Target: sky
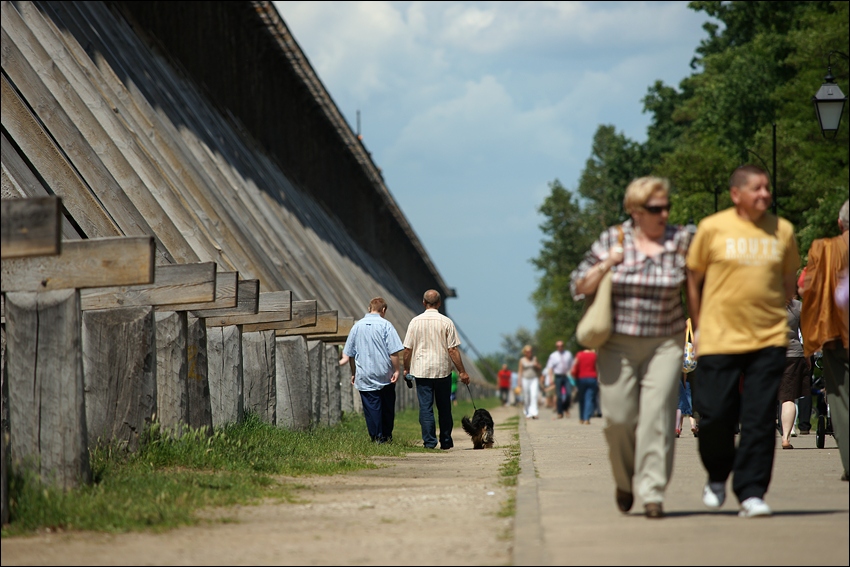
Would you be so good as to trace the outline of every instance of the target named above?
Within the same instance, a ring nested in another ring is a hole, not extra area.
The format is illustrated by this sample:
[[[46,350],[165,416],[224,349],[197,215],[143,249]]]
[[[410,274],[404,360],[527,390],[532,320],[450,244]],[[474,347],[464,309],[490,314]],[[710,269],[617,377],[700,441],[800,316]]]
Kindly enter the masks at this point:
[[[462,333],[462,340],[484,356],[501,350],[503,337],[523,328],[533,332],[538,325],[531,296],[541,275],[529,261],[541,252],[543,236],[539,209],[557,178],[567,189],[575,189],[590,153],[593,136],[600,125],[611,125],[631,139],[643,143],[651,116],[643,113],[642,99],[657,79],[674,88],[693,71],[689,65],[701,40],[708,36],[701,26],[710,18],[687,7],[687,2],[382,2],[274,1],[275,6],[352,130],[359,131],[387,186],[448,287],[456,289],[457,297],[444,300],[445,309]]]

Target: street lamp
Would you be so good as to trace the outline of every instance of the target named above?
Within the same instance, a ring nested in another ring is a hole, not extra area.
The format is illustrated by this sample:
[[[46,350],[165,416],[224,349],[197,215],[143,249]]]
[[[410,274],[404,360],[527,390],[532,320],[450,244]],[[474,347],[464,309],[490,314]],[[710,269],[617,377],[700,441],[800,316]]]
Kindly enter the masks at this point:
[[[831,55],[836,54],[848,59],[847,55],[839,51],[831,51],[828,55],[828,69],[827,74],[824,78],[824,82],[812,99],[823,136],[827,138],[827,132],[831,132],[834,139],[837,135],[841,118],[847,98],[836,83],[831,71]]]

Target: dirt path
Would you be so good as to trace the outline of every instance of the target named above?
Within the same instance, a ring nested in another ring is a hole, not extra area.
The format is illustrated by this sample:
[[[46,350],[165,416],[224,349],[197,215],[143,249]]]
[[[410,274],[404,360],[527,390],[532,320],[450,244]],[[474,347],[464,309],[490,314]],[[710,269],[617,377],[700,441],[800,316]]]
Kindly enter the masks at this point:
[[[513,491],[500,484],[499,466],[508,459],[504,450],[513,440],[513,430],[500,430],[498,425],[516,414],[515,408],[499,408],[491,411],[497,426],[495,447],[491,450],[474,450],[464,431],[454,431],[455,447],[451,450],[412,454],[406,457],[381,459],[382,468],[331,477],[297,478],[292,481],[307,487],[298,493],[304,503],[243,506],[205,512],[233,519],[230,523],[217,523],[177,529],[164,534],[139,533],[107,535],[84,532],[46,533],[28,537],[3,538],[0,554],[2,565],[256,565],[260,564],[305,565],[510,565],[514,520],[497,516]]]

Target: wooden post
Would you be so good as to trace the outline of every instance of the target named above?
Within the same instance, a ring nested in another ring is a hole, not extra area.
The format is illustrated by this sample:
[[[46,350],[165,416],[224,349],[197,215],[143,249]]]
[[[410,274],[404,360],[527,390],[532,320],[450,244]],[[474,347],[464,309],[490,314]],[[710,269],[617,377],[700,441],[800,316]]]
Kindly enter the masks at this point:
[[[211,435],[213,431],[209,383],[208,375],[207,333],[204,321],[187,313],[187,380],[188,402],[188,425],[194,429],[204,429]]]
[[[220,327],[207,327],[207,334],[208,371],[213,428],[218,428],[226,424],[242,422],[243,417],[243,404],[242,343],[241,339],[242,331],[239,325]]]
[[[149,305],[123,308],[88,311],[83,312],[82,346],[86,393],[86,414],[90,446],[97,444],[113,444],[132,452],[137,451],[144,428],[152,423],[157,412],[156,345],[156,327],[153,308]]]
[[[91,481],[91,474],[87,446],[83,364],[80,349],[81,333],[79,292],[69,289],[46,292],[11,292],[6,295],[7,366],[5,372],[8,378],[10,443],[10,457],[15,466],[32,467],[44,482],[67,490]]]
[[[157,419],[163,428],[177,435],[182,435],[184,426],[189,423],[187,339],[187,316],[185,311],[164,311],[155,313],[156,327],[156,343],[157,369],[156,373],[157,395]]]
[[[61,199],[53,196],[15,199],[3,199],[0,203],[0,232],[3,236],[0,240],[0,259],[60,254],[61,248]]]
[[[250,411],[258,415],[262,421],[271,424],[276,423],[276,401],[275,334],[273,330],[242,334],[244,406],[245,411]]]
[[[323,343],[325,358],[323,362],[323,372],[326,376],[325,382],[328,386],[328,424],[332,426],[340,422],[342,413],[341,404],[341,388],[339,372],[339,355],[337,346]]]
[[[276,347],[276,367],[277,425],[295,430],[306,430],[312,425],[313,409],[312,385],[310,377],[307,346],[306,339],[302,336],[277,337],[275,341]]]
[[[309,374],[312,387],[313,409],[313,423],[320,425],[328,425],[328,394],[326,378],[322,370],[322,364],[324,356],[323,344],[319,341],[313,341],[307,340],[309,367]]]

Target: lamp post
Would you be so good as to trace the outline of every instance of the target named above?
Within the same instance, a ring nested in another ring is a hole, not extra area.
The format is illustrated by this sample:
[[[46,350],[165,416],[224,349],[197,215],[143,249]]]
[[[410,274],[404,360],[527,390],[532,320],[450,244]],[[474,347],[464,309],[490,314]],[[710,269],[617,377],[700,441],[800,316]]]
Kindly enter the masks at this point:
[[[776,125],[775,121],[772,125],[772,147],[773,169],[769,168],[763,159],[755,152],[747,147],[746,151],[753,155],[760,160],[762,164],[769,174],[772,193],[772,212],[775,216],[777,213],[777,192],[776,169]],[[716,198],[715,200],[715,209],[716,207]]]
[[[831,71],[831,55],[840,55],[847,61],[849,56],[839,51],[830,51],[828,55],[828,67],[827,74],[824,78],[824,82],[812,99],[823,136],[827,138],[827,132],[831,132],[833,140],[837,135],[841,118],[847,98],[836,83]]]

